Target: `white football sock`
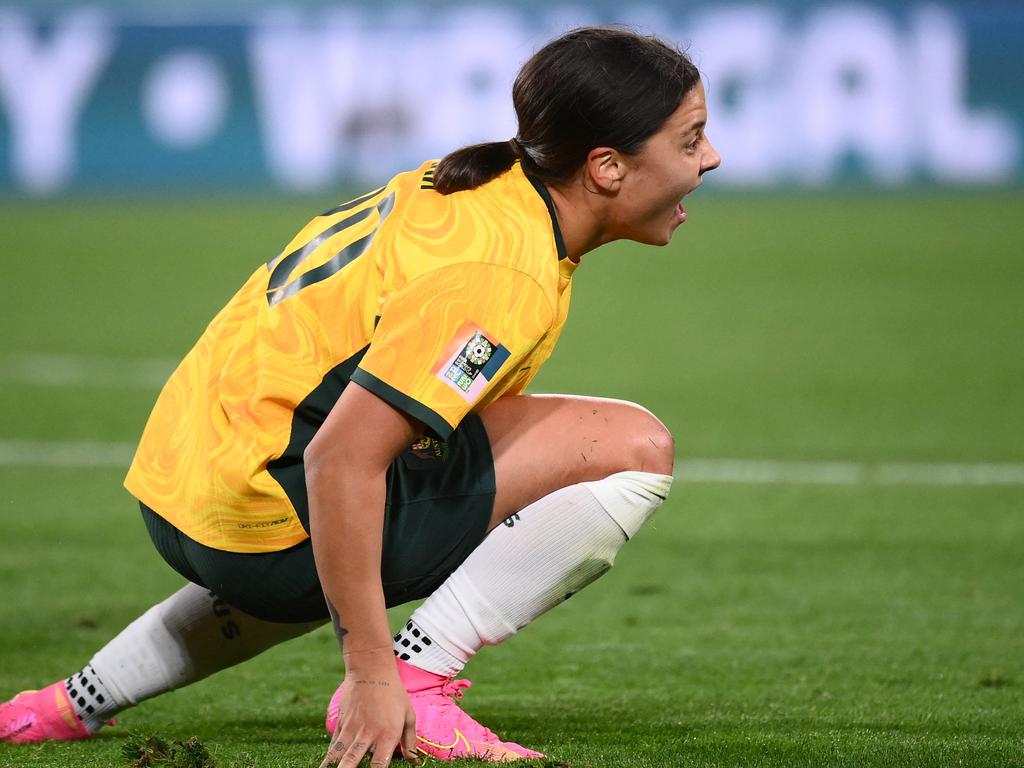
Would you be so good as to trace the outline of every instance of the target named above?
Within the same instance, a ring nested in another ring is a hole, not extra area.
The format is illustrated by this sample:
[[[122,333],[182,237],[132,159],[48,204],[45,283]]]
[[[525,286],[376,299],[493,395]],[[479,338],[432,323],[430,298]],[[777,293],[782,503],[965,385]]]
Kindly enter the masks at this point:
[[[395,655],[420,668],[448,677],[458,674],[467,661],[484,645],[498,644],[599,577],[611,567],[619,549],[664,502],[672,483],[672,476],[632,471],[618,473],[600,481],[583,483],[563,488],[533,503],[498,526],[417,610],[395,639]]]
[[[230,606],[202,586],[188,584],[180,590],[139,617],[95,654],[84,670],[68,679],[69,691],[74,685],[77,695],[72,698],[76,712],[90,731],[94,731],[117,712],[154,696],[189,684],[248,659],[284,641],[307,633],[325,623],[286,624],[263,621]],[[90,686],[94,693],[85,696]]]
[[[87,665],[82,670],[68,678],[65,682],[65,688],[73,708],[89,732],[95,732],[111,714],[105,714],[113,704],[111,694],[96,674],[91,665]]]

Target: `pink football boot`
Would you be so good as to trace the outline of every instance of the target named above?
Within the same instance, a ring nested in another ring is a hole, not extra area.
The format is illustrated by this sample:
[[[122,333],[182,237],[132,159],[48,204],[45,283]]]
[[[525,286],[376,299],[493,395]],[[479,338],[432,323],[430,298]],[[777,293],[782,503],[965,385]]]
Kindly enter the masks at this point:
[[[462,689],[470,687],[470,680],[453,680],[415,667],[396,658],[400,678],[408,693],[416,716],[417,745],[420,751],[439,760],[452,760],[469,757],[492,762],[509,762],[526,758],[543,758],[544,755],[514,743],[501,741],[498,736],[465,713],[454,701],[463,697]],[[340,700],[343,686],[339,686],[329,703],[325,725],[328,733],[333,734],[339,718]]]
[[[9,701],[0,704],[0,742],[18,744],[33,743],[50,740],[67,741],[87,738],[92,735],[74,711],[68,696],[64,681],[59,681],[39,691],[23,691]]]

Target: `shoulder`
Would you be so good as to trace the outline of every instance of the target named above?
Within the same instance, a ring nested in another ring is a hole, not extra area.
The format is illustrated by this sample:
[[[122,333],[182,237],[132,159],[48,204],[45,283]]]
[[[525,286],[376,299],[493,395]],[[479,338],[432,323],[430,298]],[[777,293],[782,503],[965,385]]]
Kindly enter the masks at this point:
[[[430,168],[420,175],[428,181],[418,186],[410,197],[410,205],[402,219],[404,237],[421,248],[434,248],[444,257],[466,261],[484,261],[531,268],[536,260],[545,260],[554,253],[551,247],[551,219],[544,201],[523,173],[517,167],[498,178],[474,189],[468,189],[447,195],[438,194],[429,182]]]
[[[408,199],[395,234],[395,245],[401,252],[421,256],[425,271],[456,263],[480,263],[522,272],[543,284],[553,281],[551,286],[557,286],[558,249],[552,230],[552,219],[545,201],[517,165],[498,178],[475,189],[443,195],[432,189],[433,164],[426,164],[415,172],[416,182],[413,187],[403,186]]]

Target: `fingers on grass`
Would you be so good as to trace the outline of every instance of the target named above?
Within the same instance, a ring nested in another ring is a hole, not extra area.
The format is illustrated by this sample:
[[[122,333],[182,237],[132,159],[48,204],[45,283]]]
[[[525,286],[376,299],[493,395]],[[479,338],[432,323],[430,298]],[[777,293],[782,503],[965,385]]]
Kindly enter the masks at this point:
[[[400,746],[402,754],[406,761],[415,764],[419,764],[420,760],[420,753],[417,744],[417,739],[415,725],[415,715],[410,708],[406,717],[401,736]]]
[[[335,736],[330,745],[326,756],[322,762],[319,768],[328,768],[340,765],[346,751],[345,745],[342,740]]]
[[[401,746],[402,755],[405,761],[413,765],[420,765],[421,761],[421,756],[418,748],[414,745],[410,747],[404,743]]]
[[[391,764],[392,759],[399,748],[399,737],[396,733],[395,735],[376,740],[372,749],[373,756],[370,764],[371,768],[384,768]]]
[[[341,760],[338,764],[339,768],[356,768],[364,757],[370,752],[371,746],[370,742],[362,739],[356,739],[345,752]],[[376,762],[370,765],[377,766]],[[383,765],[387,765],[386,761]]]
[[[403,756],[406,761],[413,764],[419,764],[420,760],[420,753],[417,744],[415,728],[405,730],[402,736],[400,747]]]

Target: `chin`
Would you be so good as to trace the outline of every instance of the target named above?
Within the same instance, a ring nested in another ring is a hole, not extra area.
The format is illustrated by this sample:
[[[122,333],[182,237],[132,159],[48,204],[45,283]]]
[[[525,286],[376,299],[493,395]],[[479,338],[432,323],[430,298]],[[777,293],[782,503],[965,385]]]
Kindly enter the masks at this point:
[[[675,232],[675,228],[670,228],[659,237],[652,238],[648,243],[657,246],[664,246],[670,243]]]
[[[645,228],[638,228],[619,237],[625,239],[644,245],[663,246],[669,244],[678,225],[673,225],[674,223],[667,226],[652,226]]]

